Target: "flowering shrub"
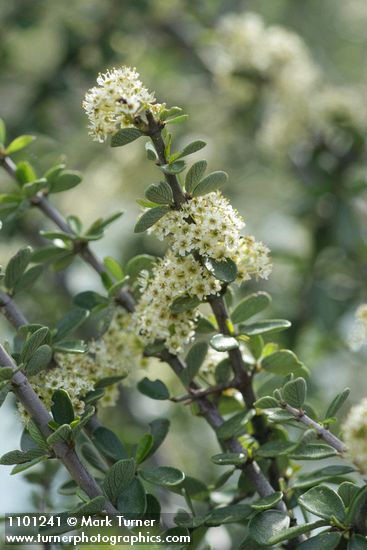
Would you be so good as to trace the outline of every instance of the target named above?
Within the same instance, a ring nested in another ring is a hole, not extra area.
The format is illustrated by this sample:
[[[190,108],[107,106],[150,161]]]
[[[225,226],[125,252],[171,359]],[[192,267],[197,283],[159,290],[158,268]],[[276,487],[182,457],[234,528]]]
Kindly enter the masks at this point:
[[[185,509],[176,510],[175,525],[192,536],[197,548],[210,526],[237,524],[241,531],[238,548],[278,547],[321,548],[365,548],[367,488],[361,475],[367,463],[363,437],[366,424],[364,403],[352,410],[344,425],[346,446],[332,429],[337,413],[349,395],[348,388],[334,398],[324,412],[314,411],[307,399],[308,369],[291,350],[283,349],[272,336],[290,327],[289,320],[257,318],[272,302],[268,292],[255,291],[236,303],[230,289],[254,279],[267,279],[272,269],[267,246],[242,233],[244,222],[221,192],[228,175],[220,171],[205,174],[208,163],[202,159],[188,166],[186,158],[206,147],[201,139],[175,151],[168,126],[185,120],[179,108],[156,103],[153,95],[143,86],[136,71],[125,67],[108,71],[86,95],[84,105],[93,138],[102,143],[111,136],[111,146],[120,147],[144,138],[147,158],[155,164],[162,181],[149,185],[140,204],[144,209],[135,226],[135,233],[148,232],[168,245],[162,259],[140,254],[123,266],[110,256],[101,261],[90,248],[90,241],[102,239],[105,228],[120,215],[97,219],[86,231],[76,216],[63,217],[54,207],[49,196],[78,186],[82,176],[63,165],[53,166],[39,178],[28,161],[14,162],[11,156],[31,143],[31,136],[21,136],[6,146],[5,126],[2,130],[0,162],[19,187],[0,198],[4,223],[24,215],[29,208],[37,208],[56,225],[55,230],[41,233],[52,244],[37,249],[23,248],[4,266],[0,309],[15,330],[13,343],[0,345],[1,399],[14,392],[25,425],[20,450],[10,451],[1,458],[1,464],[14,464],[14,473],[43,464],[39,482],[53,457],[65,466],[70,476],[60,490],[76,497],[70,507],[72,514],[133,513],[145,518],[160,515],[160,498],[164,502],[166,490],[181,495]],[[218,443],[218,454],[200,457],[224,468],[223,474],[209,484],[186,474],[174,466],[156,465],[150,460],[169,432],[169,419],[158,418],[151,423],[149,432],[130,448],[98,420],[100,406],[114,403],[119,383],[129,374],[139,375],[138,391],[154,400],[190,403],[194,414],[202,417],[214,430]],[[93,267],[104,284],[105,294],[87,290],[75,295],[72,307],[55,327],[39,324],[39,318],[27,320],[16,303],[18,293],[28,290],[50,265],[59,270],[67,269],[77,255]],[[147,378],[139,368],[151,362],[167,362],[186,390],[183,396],[173,395],[162,379]],[[102,317],[104,327],[91,341],[77,338],[87,319],[97,326]],[[285,46],[279,64],[286,63],[290,53]],[[269,64],[265,56],[257,61],[265,72]],[[305,473],[298,462],[313,461]],[[281,32],[273,31],[271,40],[282,40]],[[253,32],[264,32],[256,23]]]

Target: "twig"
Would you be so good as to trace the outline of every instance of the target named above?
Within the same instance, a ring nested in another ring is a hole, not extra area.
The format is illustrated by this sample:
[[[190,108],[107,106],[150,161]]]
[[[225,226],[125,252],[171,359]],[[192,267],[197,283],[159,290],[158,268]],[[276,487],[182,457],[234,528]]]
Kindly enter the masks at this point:
[[[235,381],[231,381],[225,384],[221,384],[207,388],[198,390],[192,389],[189,388],[189,393],[178,397],[171,397],[171,401],[176,403],[180,402],[191,401],[197,400],[198,398],[214,394],[218,394],[227,389],[235,387]]]
[[[341,454],[345,453],[347,449],[346,445],[338,438],[327,429],[312,419],[302,410],[297,409],[288,404],[285,403],[281,405],[285,410],[293,415],[295,419],[307,426],[313,429],[317,432],[320,437]]]
[[[42,435],[47,439],[53,432],[48,425],[52,420],[52,418],[31,386],[27,378],[21,371],[14,372],[11,382],[13,391],[39,429]],[[55,455],[64,465],[78,486],[92,499],[103,494],[98,484],[82,463],[73,447],[64,442],[57,442],[51,446]],[[12,358],[0,343],[0,365],[7,366],[16,369],[17,367]],[[106,499],[105,510],[110,513],[116,513],[117,511],[113,505]]]
[[[3,292],[0,292],[0,308],[5,316],[9,322],[13,327],[18,328],[23,325],[27,325],[28,321],[12,299],[9,295]]]
[[[274,493],[274,489],[264,475],[256,462],[252,461],[245,464],[240,468],[247,474],[254,485],[258,493],[261,497],[265,497]],[[216,405],[205,396],[200,396],[196,401],[199,407],[201,413],[208,423],[216,432],[220,426],[224,423],[224,419],[220,414]],[[169,362],[177,376],[181,378],[182,373],[185,371],[185,366],[177,356],[171,355],[167,350],[160,354],[163,361]],[[236,453],[244,453],[245,451],[237,439],[233,438],[224,441],[218,440],[221,447],[225,450]],[[191,382],[187,389],[190,391],[200,391],[200,387],[195,382]],[[282,500],[277,506],[280,510],[287,511],[285,504]]]

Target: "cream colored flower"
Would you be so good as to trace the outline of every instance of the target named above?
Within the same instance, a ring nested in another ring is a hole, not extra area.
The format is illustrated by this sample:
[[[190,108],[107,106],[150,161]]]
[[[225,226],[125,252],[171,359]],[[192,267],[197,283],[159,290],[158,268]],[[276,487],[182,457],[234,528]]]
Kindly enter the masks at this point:
[[[352,351],[357,351],[364,345],[367,340],[367,304],[362,304],[357,308],[355,315],[355,321],[350,332],[348,336],[348,342],[349,346]]]
[[[104,142],[108,136],[114,134],[121,128],[133,126],[135,118],[147,109],[151,109],[156,113],[160,111],[161,105],[157,104],[153,93],[149,92],[139,79],[139,73],[134,69],[125,66],[118,69],[109,70],[104,74],[99,74],[97,81],[98,86],[91,88],[87,93],[83,102],[83,107],[89,119],[89,124],[90,134],[95,141]]]
[[[267,278],[271,270],[268,248],[250,236],[242,237],[240,233],[245,224],[243,219],[220,192],[213,192],[203,196],[195,197],[186,202],[180,211],[174,210],[168,213],[151,228],[150,232],[162,240],[167,239],[169,247],[165,257],[157,263],[150,278],[146,272],[141,275],[139,280],[142,294],[133,317],[136,324],[136,331],[148,343],[152,343],[156,340],[163,340],[171,353],[177,354],[193,339],[198,311],[195,302],[187,311],[176,313],[170,309],[175,300],[184,296],[204,301],[207,297],[220,293],[222,284],[190,253],[198,252],[200,256],[219,260],[232,259],[238,267],[238,284],[253,278]]]
[[[32,377],[32,386],[47,408],[50,409],[52,404],[52,395],[56,389],[64,389],[68,393],[73,405],[75,412],[79,415],[83,414],[85,407],[84,398],[89,392],[93,391],[97,382],[104,378],[127,375],[128,371],[145,366],[148,360],[143,357],[143,341],[134,333],[131,321],[131,315],[127,313],[121,308],[117,308],[108,329],[101,338],[90,342],[88,351],[84,354],[56,354],[55,359],[58,366],[41,372],[37,375]],[[116,384],[105,388],[105,394],[98,402],[99,406],[111,406],[115,404],[119,394],[118,388]],[[26,421],[28,416],[20,406],[21,417]]]

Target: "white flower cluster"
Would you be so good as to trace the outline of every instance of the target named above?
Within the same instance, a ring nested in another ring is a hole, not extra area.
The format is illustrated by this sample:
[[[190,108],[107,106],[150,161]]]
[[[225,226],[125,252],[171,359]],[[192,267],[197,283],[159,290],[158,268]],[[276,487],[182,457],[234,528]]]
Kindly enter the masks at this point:
[[[163,259],[158,261],[150,278],[148,273],[143,273],[140,280],[142,295],[134,314],[138,333],[143,336],[146,343],[152,343],[156,340],[164,340],[170,353],[176,354],[182,350],[182,346],[190,341],[194,335],[195,323],[198,316],[198,312],[196,307],[182,313],[174,313],[171,309],[174,300],[182,296],[196,297],[202,300],[207,296],[218,293],[221,288],[220,282],[215,278],[191,256],[184,257],[175,255],[170,249]]]
[[[367,125],[367,111],[363,94],[358,89],[327,85],[321,78],[321,71],[313,59],[306,45],[298,35],[278,26],[266,26],[259,15],[247,12],[241,14],[228,14],[221,19],[217,29],[218,45],[215,57],[214,68],[220,84],[239,95],[238,89],[244,90],[247,99],[259,96],[259,88],[256,83],[261,83],[263,107],[263,116],[257,138],[260,147],[269,152],[283,154],[296,147],[308,151],[320,140],[337,152],[350,144],[348,129],[352,128],[359,132],[363,132]],[[239,97],[244,100],[243,94]]]
[[[348,342],[349,346],[352,351],[358,351],[363,345],[367,340],[367,304],[361,304],[358,308],[355,314],[355,321],[351,330],[348,338]]]
[[[47,408],[50,409],[52,402],[52,396],[55,390],[60,389],[67,391],[74,407],[76,414],[81,415],[84,411],[85,405],[83,399],[89,392],[94,390],[96,382],[104,378],[118,376],[126,376],[129,368],[145,365],[146,360],[142,356],[143,345],[141,341],[131,330],[131,316],[119,308],[115,313],[108,329],[100,339],[91,341],[88,350],[85,354],[63,354],[59,353],[55,355],[56,367],[42,371],[32,378],[32,386]],[[119,395],[118,386],[114,384],[106,387],[104,396],[98,401],[98,405],[103,407],[114,405]],[[28,420],[25,410],[19,409],[24,421]]]
[[[221,53],[218,57],[218,71],[224,73],[237,73],[246,72],[256,75],[266,82],[271,80],[275,87],[290,96],[314,84],[319,77],[319,73],[310,56],[308,49],[298,35],[278,26],[272,26],[266,27],[261,17],[255,13],[245,12],[241,14],[228,14],[222,17],[218,26],[218,33],[221,46]]]
[[[350,457],[364,473],[367,473],[367,398],[363,398],[361,402],[351,408],[342,428],[344,438]]]
[[[121,128],[133,126],[135,118],[147,109],[149,109],[156,113],[164,106],[157,104],[153,93],[149,92],[139,79],[139,73],[134,69],[125,66],[121,68],[109,70],[104,74],[99,74],[97,81],[98,86],[91,88],[87,93],[83,102],[83,106],[89,119],[89,124],[90,134],[95,141],[104,142],[108,136],[114,134]]]
[[[157,340],[164,340],[172,354],[182,350],[182,346],[190,341],[194,334],[195,322],[198,315],[197,308],[193,306],[190,310],[178,313],[171,310],[172,303],[178,298],[186,296],[204,301],[206,297],[220,292],[221,284],[202,264],[189,253],[197,252],[200,256],[218,260],[231,259],[237,264],[238,272],[237,283],[241,283],[253,277],[267,278],[271,270],[268,248],[250,236],[242,237],[239,232],[245,225],[242,219],[220,192],[213,192],[201,197],[194,197],[182,206],[181,210],[173,210],[167,214],[152,227],[151,232],[162,240],[166,238],[170,246],[164,258],[158,262],[151,275],[146,273],[140,278],[142,295],[134,315],[138,333],[142,335],[147,343]]]
[[[241,237],[240,232],[245,226],[244,220],[220,192],[213,192],[203,196],[195,197],[185,203],[179,211],[175,210],[168,213],[151,228],[151,233],[155,234],[160,240],[167,238],[171,249],[177,256],[186,256],[195,250],[202,256],[218,260],[232,259],[237,265],[238,269],[237,283],[241,283],[249,280],[251,276],[267,278],[271,271],[271,264],[269,258],[269,249],[260,242],[249,236]]]

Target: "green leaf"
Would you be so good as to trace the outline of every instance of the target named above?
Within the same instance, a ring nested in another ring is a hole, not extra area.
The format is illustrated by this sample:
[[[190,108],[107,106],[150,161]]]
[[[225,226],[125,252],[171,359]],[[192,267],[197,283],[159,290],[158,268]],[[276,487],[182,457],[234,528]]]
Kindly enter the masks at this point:
[[[185,478],[185,474],[181,471],[175,468],[169,467],[158,467],[151,470],[143,470],[139,472],[143,479],[152,484],[158,485],[169,488],[171,486],[177,485],[182,482]]]
[[[144,434],[143,436],[138,443],[135,455],[135,459],[137,463],[138,464],[142,463],[146,458],[148,458],[153,445],[154,437],[150,434]]]
[[[145,144],[145,148],[148,160],[157,161],[158,159],[158,157],[154,147],[152,143],[150,142],[146,142]]]
[[[157,206],[157,204],[155,202],[149,201],[146,199],[138,198],[140,199],[136,199],[137,204],[142,207],[145,208],[152,208]]]
[[[92,439],[98,450],[105,456],[110,459],[117,461],[121,459],[127,458],[127,453],[122,443],[116,435],[110,430],[104,427],[99,427],[93,431]]]
[[[269,441],[261,446],[260,448],[256,450],[256,455],[260,457],[267,458],[272,458],[274,457],[288,455],[291,450],[295,448],[297,444],[293,442],[285,440],[277,440],[273,441]]]
[[[289,457],[295,460],[319,460],[331,457],[336,455],[337,451],[332,447],[328,445],[315,443],[316,444],[312,444],[302,445],[289,455]]]
[[[117,280],[119,281],[123,279],[124,279],[124,273],[122,268],[120,264],[113,257],[109,256],[106,256],[103,261],[105,266],[113,277]]]
[[[120,460],[114,464],[112,466],[108,471],[103,482],[103,487],[106,494],[114,504],[117,500],[121,491],[128,487],[134,478],[136,465],[134,459],[130,458],[131,459],[124,459]]]
[[[278,332],[287,329],[292,325],[289,321],[280,319],[276,319],[272,320],[266,320],[257,322],[250,325],[240,325],[240,333],[250,336],[262,334],[266,334]]]
[[[263,358],[261,362],[261,367],[267,371],[273,374],[286,376],[292,373],[297,373],[302,364],[294,353],[288,350],[281,350],[270,354]]]
[[[240,435],[245,432],[245,427],[248,422],[252,419],[255,414],[254,409],[249,411],[242,411],[236,414],[229,419],[223,422],[223,424],[217,428],[217,434],[218,438],[222,440],[226,440]]]
[[[171,490],[176,493],[182,495],[186,494],[192,499],[200,501],[207,501],[209,496],[209,492],[207,486],[201,481],[191,476],[186,476],[184,480],[178,485],[172,486]]]
[[[25,271],[18,281],[14,284],[13,289],[13,295],[21,291],[25,291],[30,289],[37,280],[43,271],[43,266],[39,265],[36,265]]]
[[[0,465],[8,465],[21,464],[32,461],[37,458],[45,456],[45,449],[33,448],[25,452],[17,450],[11,451],[1,456],[0,461]]]
[[[91,444],[87,443],[83,443],[81,447],[81,453],[85,460],[91,465],[95,468],[97,469],[104,474],[105,474],[107,470],[106,463],[102,462],[99,456],[94,449],[94,448]]]
[[[47,442],[49,446],[52,446],[60,442],[70,444],[72,440],[73,435],[72,433],[72,429],[69,424],[66,424],[62,425],[56,430],[47,438]]]
[[[4,145],[6,140],[6,126],[4,121],[0,117],[0,144]]]
[[[169,399],[169,393],[167,388],[164,383],[160,380],[156,380],[152,381],[146,377],[139,381],[137,385],[138,390],[143,394],[153,399],[160,400],[164,400]]]
[[[279,534],[274,536],[269,539],[269,544],[273,545],[283,541],[291,540],[320,527],[328,525],[328,523],[322,520],[320,520],[313,522],[300,525],[296,525],[287,529],[286,529]],[[302,545],[297,547],[297,549],[301,547]]]
[[[293,485],[293,488],[306,489],[319,484],[325,481],[331,482],[336,481],[342,480],[346,474],[353,472],[354,468],[350,466],[342,465],[332,465],[317,470],[310,473],[299,476]],[[339,487],[338,491],[343,500],[343,496],[339,491],[344,484],[343,482]]]
[[[219,477],[215,482],[214,487],[214,489],[218,489],[222,487],[230,478],[234,473],[237,470],[234,468],[230,468],[232,469],[227,470],[221,475]]]
[[[40,248],[32,253],[32,262],[37,263],[41,263],[52,262],[66,257],[70,255],[71,251],[65,248],[61,248],[56,246],[46,246],[41,248]]]
[[[245,464],[247,459],[247,454],[244,452],[240,453],[223,453],[217,454],[211,457],[211,461],[215,464],[220,465],[230,465],[239,466]]]
[[[200,304],[200,300],[196,297],[193,297],[186,295],[176,298],[171,305],[170,308],[173,313],[180,313],[193,310],[194,309]]]
[[[15,465],[13,469],[11,470],[10,475],[14,475],[18,473],[21,473],[31,468],[37,464],[41,462],[43,462],[48,459],[48,456],[44,455],[36,458],[28,462],[21,464],[19,464]]]
[[[148,456],[152,456],[164,441],[168,433],[170,425],[170,420],[163,418],[158,418],[149,423],[150,428],[153,439],[153,444],[149,452]]]
[[[29,361],[27,362],[26,367],[26,372],[28,376],[32,376],[38,373],[47,368],[47,367],[51,361],[52,357],[52,349],[49,345],[45,344],[39,347],[33,354]]]
[[[169,204],[173,202],[173,194],[171,188],[168,183],[164,181],[160,181],[159,184],[151,184],[145,192],[145,196],[148,200],[158,204]]]
[[[228,176],[225,172],[221,171],[217,171],[211,173],[199,182],[195,188],[192,193],[193,196],[201,196],[215,191],[226,183]]]
[[[147,493],[146,495],[147,501],[147,509],[145,515],[146,519],[154,519],[159,521],[160,517],[161,507],[159,502],[155,496],[151,494]]]
[[[204,261],[204,265],[206,268],[214,277],[222,282],[229,283],[233,282],[236,279],[238,271],[235,262],[229,259],[227,259],[220,261],[214,260],[210,258],[206,258]]]
[[[68,394],[64,389],[58,389],[53,393],[52,398],[53,403],[51,407],[51,411],[54,419],[59,425],[70,424],[75,418],[73,407],[72,403]]]
[[[57,332],[54,338],[56,343],[63,339],[69,334],[74,331],[83,324],[85,320],[89,317],[89,311],[78,307],[74,307],[69,310],[65,316],[57,323],[56,328]]]
[[[18,251],[9,261],[7,266],[5,270],[5,274],[4,283],[7,288],[11,290],[14,286],[19,280],[21,278],[29,263],[31,258],[31,254],[32,250],[29,246]]]
[[[166,109],[161,113],[160,118],[162,120],[166,120],[169,118],[182,112],[182,108],[181,108],[177,106],[173,106],[168,109]]]
[[[187,113],[173,118],[168,119],[166,122],[166,124],[179,124],[186,121],[188,117]]]
[[[201,334],[209,334],[216,331],[216,326],[207,318],[201,315],[197,323],[196,332],[200,333]]]
[[[144,354],[146,357],[151,356],[155,356],[159,354],[166,349],[164,340],[157,340],[152,343],[148,344],[144,347]]]
[[[8,394],[11,389],[11,387],[10,383],[6,384],[0,389],[0,408],[3,404]]]
[[[88,348],[86,344],[79,340],[75,340],[73,341],[63,341],[55,343],[53,346],[54,351],[57,351],[63,353],[67,353],[82,354],[86,352]]]
[[[198,373],[200,368],[204,361],[208,350],[208,346],[206,342],[196,342],[191,348],[186,357],[186,370],[182,371],[181,378],[183,381],[184,385],[188,385],[195,377]]]
[[[346,388],[339,394],[334,398],[328,407],[326,412],[325,414],[325,418],[329,418],[334,417],[339,410],[347,399],[350,393],[350,389]]]
[[[232,336],[221,334],[215,334],[210,340],[210,346],[217,351],[223,352],[239,348],[239,344],[237,340]]]
[[[74,481],[75,480],[71,480],[64,483],[59,487],[57,492],[62,495],[75,495],[77,490],[78,486]]]
[[[296,420],[293,414],[290,413],[280,408],[275,408],[277,409],[269,409],[265,410],[265,413],[268,419],[272,422],[288,422],[294,420]]]
[[[21,150],[27,146],[36,139],[35,136],[27,135],[23,135],[14,139],[7,147],[5,152],[8,156],[9,155],[13,154]]]
[[[87,516],[94,515],[98,514],[104,510],[105,505],[106,501],[105,497],[101,495],[94,498],[85,503],[78,507],[72,510],[71,513],[81,516]]]
[[[205,524],[209,526],[218,526],[224,524],[240,522],[241,523],[248,518],[252,511],[250,506],[247,504],[237,504],[235,505],[229,505],[218,508],[211,511],[205,518]]]
[[[367,548],[367,538],[361,535],[355,534],[353,535],[352,535],[348,543],[348,550],[366,550]],[[335,546],[333,548],[325,547],[324,545],[322,546],[323,550],[334,550]]]
[[[227,358],[223,360],[218,363],[215,369],[215,379],[217,384],[225,384],[229,382],[231,378],[232,372],[232,365],[230,360],[227,356]]]
[[[156,257],[145,254],[141,254],[143,255],[138,255],[134,257],[129,260],[126,266],[126,272],[130,279],[134,280],[139,275],[142,270],[146,270],[150,272],[157,260]]]
[[[262,498],[252,503],[251,504],[251,508],[255,509],[256,510],[264,510],[269,509],[275,507],[276,504],[281,501],[283,497],[283,493],[281,491],[277,491],[272,494]]]
[[[11,379],[14,373],[14,369],[12,367],[8,367],[4,366],[2,367],[0,367],[0,382],[3,382]]]
[[[17,162],[16,171],[16,177],[18,181],[22,184],[28,183],[33,181],[37,179],[37,175],[34,170],[31,164],[27,161],[22,161],[18,163]]]
[[[43,343],[49,339],[50,332],[47,327],[41,327],[33,332],[32,334],[28,335],[27,339],[23,347],[20,358],[22,362],[27,362],[31,358],[34,353]]]
[[[357,525],[360,518],[361,513],[362,513],[364,521],[366,516],[366,509],[365,511],[367,499],[367,485],[358,488],[358,490],[353,498],[348,510],[346,521],[348,525],[350,524]],[[365,524],[363,527],[365,528]]]
[[[136,128],[123,128],[113,135],[111,141],[111,147],[118,147],[126,145],[134,141],[143,135],[141,131]]]
[[[61,173],[66,167],[66,165],[62,163],[60,163],[60,164],[52,166],[44,175],[50,185],[52,185],[56,181],[58,177]]]
[[[193,142],[192,142],[186,146],[184,148],[179,154],[179,158],[183,158],[181,157],[187,156],[196,152],[204,148],[207,144],[205,141],[201,140],[197,140]]]
[[[274,398],[270,396],[265,396],[255,401],[254,406],[261,409],[274,408],[278,407],[278,401]]]
[[[185,188],[188,194],[192,194],[197,185],[203,176],[207,167],[207,160],[202,160],[193,164],[188,171],[186,175],[185,182]]]
[[[122,216],[124,212],[120,210],[116,212],[105,218],[99,218],[90,226],[85,235],[85,236],[92,235],[96,233],[102,235],[103,235],[103,230],[108,226],[118,219]],[[72,217],[69,216],[68,219],[70,226],[71,224]],[[100,238],[99,236],[96,237]]]
[[[101,308],[106,307],[109,303],[109,299],[101,295],[96,292],[92,291],[86,291],[78,294],[74,297],[73,301],[75,305],[81,308],[91,311],[97,308]]]
[[[342,500],[346,508],[349,508],[350,505],[357,493],[359,489],[359,487],[353,483],[346,481],[342,483],[341,483],[338,488],[338,493]],[[353,471],[352,467],[351,470]]]
[[[286,383],[282,389],[282,393],[284,400],[290,405],[298,409],[302,408],[306,398],[307,390],[307,386],[304,378],[299,377]]]
[[[335,532],[323,532],[301,543],[297,548],[297,550],[332,550],[336,549],[340,541],[341,537],[341,533]]]
[[[334,491],[325,485],[320,485],[312,488],[298,498],[298,503],[305,509],[315,515],[324,519],[329,520],[332,515],[339,521],[342,522],[345,520],[345,510],[343,502],[339,495]]]
[[[50,193],[59,193],[73,188],[77,186],[82,180],[82,175],[80,172],[68,170],[63,170],[58,176],[51,186]]]
[[[146,510],[147,506],[147,502],[146,493],[143,485],[139,479],[135,478],[127,487],[120,491],[119,496],[117,502],[117,509],[123,514],[144,514]]]
[[[44,191],[48,189],[48,183],[46,179],[42,178],[37,180],[24,184],[22,189],[24,194],[27,198],[31,198],[41,191]]]
[[[290,519],[287,513],[276,510],[268,510],[261,512],[252,517],[249,524],[249,534],[257,543],[264,545],[269,545],[270,540],[280,534],[286,529],[288,529],[290,523]]]
[[[265,292],[257,292],[247,297],[240,302],[233,311],[231,315],[232,322],[236,324],[244,321],[260,312],[267,307],[271,302],[271,298],[269,294]]]
[[[172,163],[160,166],[160,168],[164,174],[168,174],[175,175],[180,173],[185,169],[186,165],[185,161],[183,160],[178,160],[174,162],[172,162]]]
[[[150,209],[143,213],[141,217],[138,220],[135,226],[134,231],[136,233],[144,232],[145,231],[156,223],[160,219],[171,210],[169,207],[161,207],[155,207]]]

